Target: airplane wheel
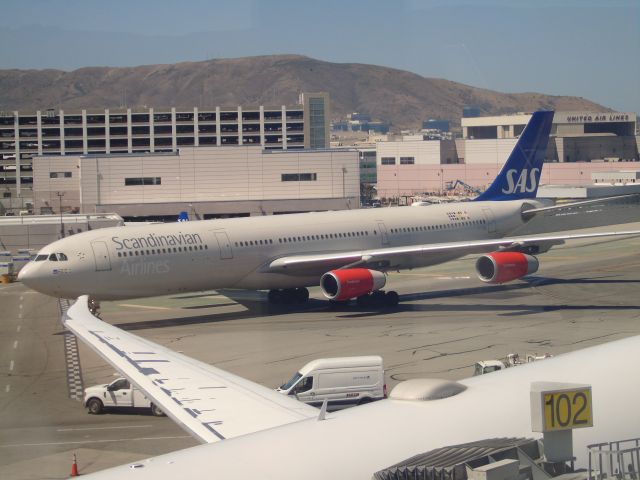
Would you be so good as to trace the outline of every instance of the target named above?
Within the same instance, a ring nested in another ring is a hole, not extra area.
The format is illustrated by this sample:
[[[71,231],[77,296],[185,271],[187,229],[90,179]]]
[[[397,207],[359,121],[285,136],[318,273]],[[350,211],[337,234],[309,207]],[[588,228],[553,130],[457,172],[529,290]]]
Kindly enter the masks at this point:
[[[386,305],[386,300],[385,302],[386,297],[385,292],[378,290],[379,291],[375,291],[370,294],[370,305],[377,307],[383,306]]]
[[[301,287],[303,288],[296,288],[293,293],[294,293],[295,301],[300,303],[304,303],[308,301],[309,297],[309,292],[307,288]]]
[[[91,398],[87,403],[87,408],[89,413],[94,414],[98,414],[102,413],[103,409],[103,404],[101,400],[95,398]]]
[[[394,291],[390,291],[386,293],[384,298],[385,306],[393,307],[398,305],[399,301],[399,295]]]
[[[359,307],[367,307],[371,305],[371,294],[368,294],[357,297],[356,302]]]
[[[270,290],[268,293],[268,299],[269,303],[274,304],[278,304],[283,303],[283,292],[280,290]]]
[[[297,302],[297,296],[296,289],[285,289],[281,290],[281,299],[282,297],[281,303],[286,304],[291,304]]]
[[[164,412],[157,406],[155,404],[151,403],[151,407],[150,405],[152,415],[156,416],[157,417],[165,416]]]

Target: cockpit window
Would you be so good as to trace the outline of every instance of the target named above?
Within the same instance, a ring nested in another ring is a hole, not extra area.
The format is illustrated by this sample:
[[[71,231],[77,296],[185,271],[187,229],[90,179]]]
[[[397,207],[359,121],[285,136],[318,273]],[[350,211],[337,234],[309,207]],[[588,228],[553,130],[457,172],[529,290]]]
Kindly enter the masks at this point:
[[[47,256],[48,255],[39,255],[36,257],[36,261],[39,261],[44,260],[48,258],[49,261],[67,261],[68,257],[63,253],[52,253]]]

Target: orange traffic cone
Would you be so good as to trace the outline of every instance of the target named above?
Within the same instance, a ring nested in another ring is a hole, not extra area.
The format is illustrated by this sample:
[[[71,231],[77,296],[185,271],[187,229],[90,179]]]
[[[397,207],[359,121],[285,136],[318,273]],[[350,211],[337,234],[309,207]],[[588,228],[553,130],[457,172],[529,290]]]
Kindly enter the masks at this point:
[[[71,470],[71,477],[75,477],[79,476],[78,468],[77,464],[76,455],[74,452],[73,457],[73,462]]]

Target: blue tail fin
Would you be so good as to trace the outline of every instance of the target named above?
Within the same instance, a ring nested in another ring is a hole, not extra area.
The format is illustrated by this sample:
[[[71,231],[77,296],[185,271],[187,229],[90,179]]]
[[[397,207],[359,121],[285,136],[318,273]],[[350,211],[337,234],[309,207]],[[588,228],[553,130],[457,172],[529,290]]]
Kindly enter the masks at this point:
[[[179,212],[179,213],[177,221],[180,222],[182,222],[189,221],[189,217],[188,212],[184,211]]]
[[[532,198],[536,197],[538,185],[546,151],[554,113],[553,111],[539,111],[534,113],[522,133],[509,157],[498,175],[488,189],[477,197],[475,201],[499,201]]]

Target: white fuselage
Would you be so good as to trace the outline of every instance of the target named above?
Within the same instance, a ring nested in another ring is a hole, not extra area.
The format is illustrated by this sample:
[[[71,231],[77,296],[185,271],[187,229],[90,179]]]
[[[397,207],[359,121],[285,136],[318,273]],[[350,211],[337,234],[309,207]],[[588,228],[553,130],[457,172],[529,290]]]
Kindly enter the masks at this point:
[[[279,257],[360,251],[383,248],[500,238],[524,224],[520,214],[524,203],[537,207],[540,201],[516,201],[451,203],[412,208],[384,208],[172,223],[108,228],[82,233],[55,242],[43,248],[39,254],[40,260],[30,263],[23,270],[29,286],[46,294],[68,298],[88,294],[97,299],[122,299],[220,288],[263,289],[291,288],[317,285],[324,271],[315,269],[291,274],[267,272],[264,267]],[[447,253],[435,256],[419,256],[380,269],[384,270],[421,267],[444,262],[461,255],[456,253]],[[52,261],[41,256],[64,252],[66,261]]]

